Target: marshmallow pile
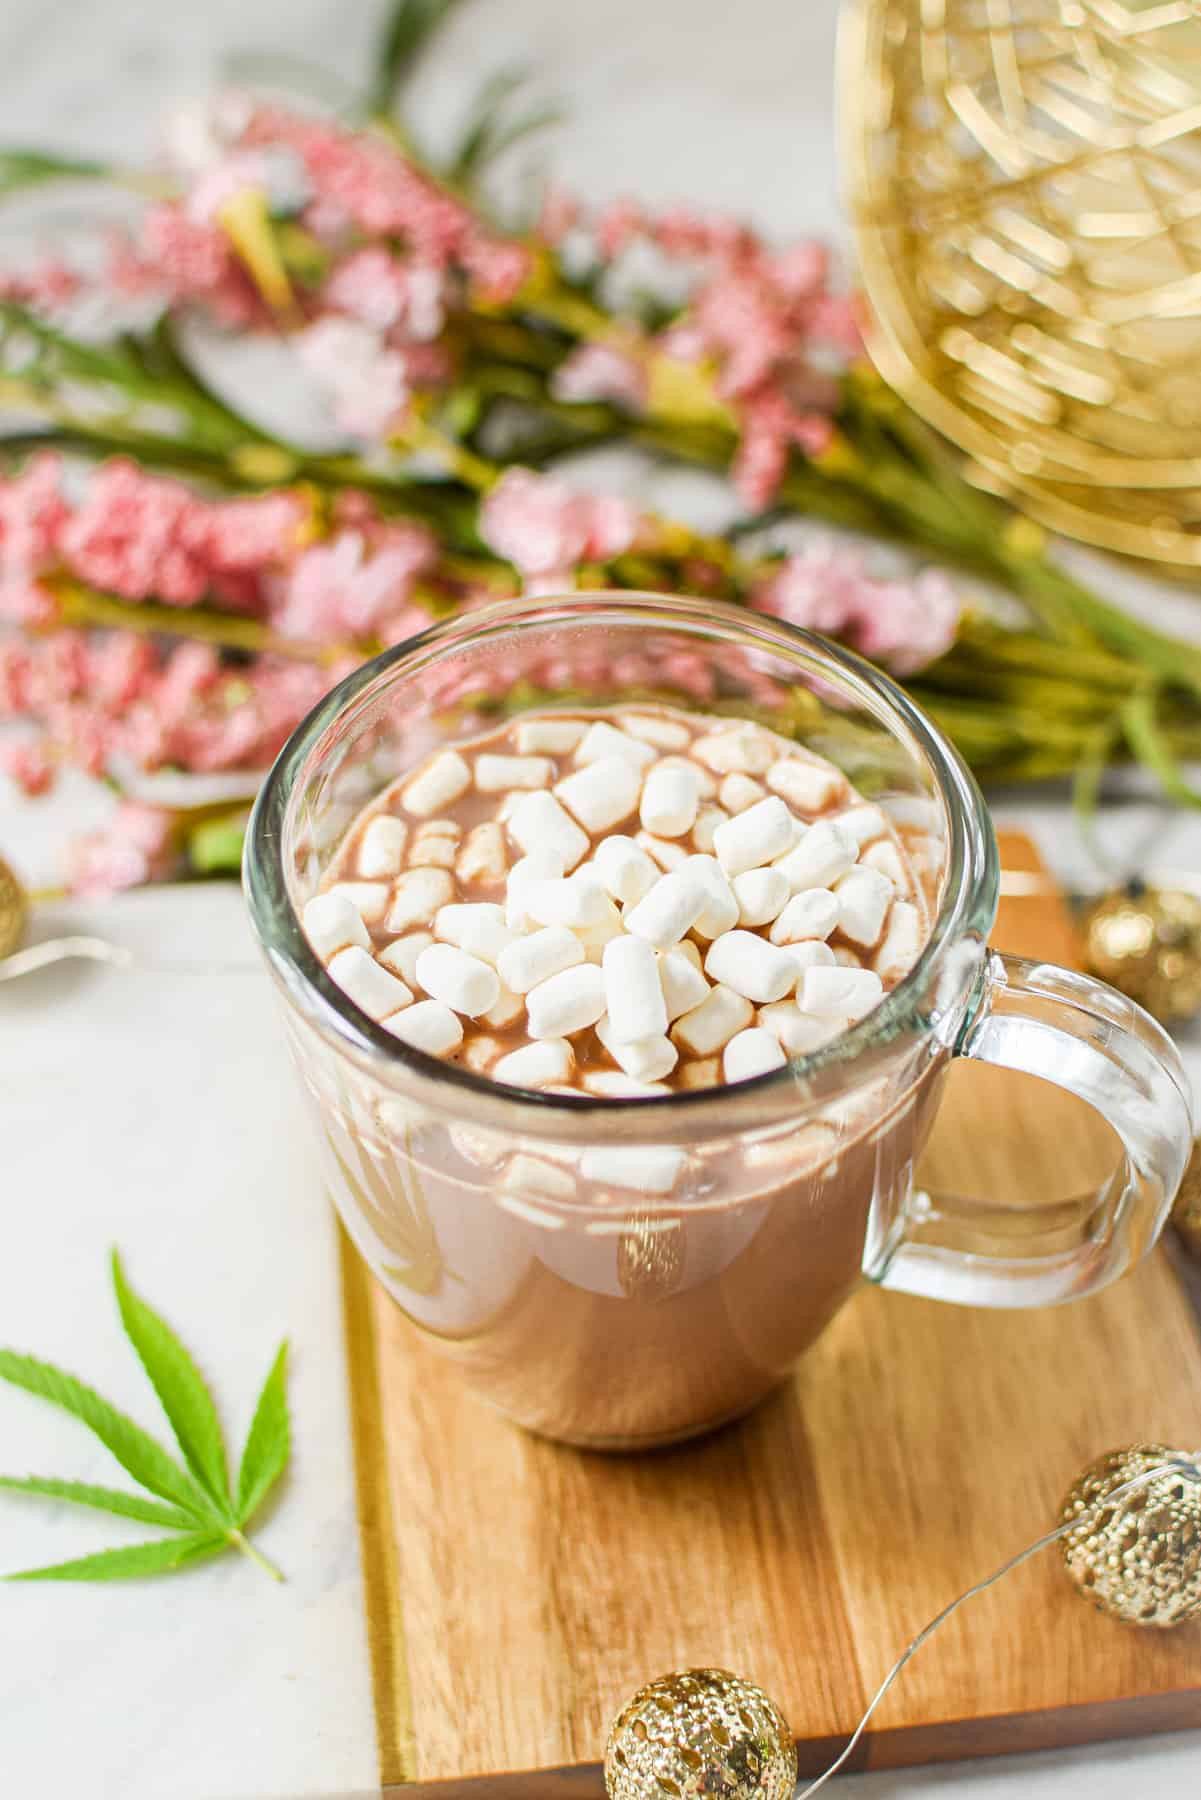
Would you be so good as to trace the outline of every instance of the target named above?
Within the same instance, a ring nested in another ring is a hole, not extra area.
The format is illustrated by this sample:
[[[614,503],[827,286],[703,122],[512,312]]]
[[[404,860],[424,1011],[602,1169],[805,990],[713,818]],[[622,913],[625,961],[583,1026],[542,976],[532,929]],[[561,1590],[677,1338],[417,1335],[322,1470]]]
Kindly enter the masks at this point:
[[[612,1097],[633,1097],[747,1080],[818,1047],[866,1015],[913,964],[924,940],[923,914],[899,841],[881,808],[863,802],[836,767],[755,724],[651,710],[600,719],[532,713],[478,743],[436,753],[379,801],[349,836],[330,883],[303,911],[305,933],[333,979],[361,1009],[404,1042],[507,1084]]]

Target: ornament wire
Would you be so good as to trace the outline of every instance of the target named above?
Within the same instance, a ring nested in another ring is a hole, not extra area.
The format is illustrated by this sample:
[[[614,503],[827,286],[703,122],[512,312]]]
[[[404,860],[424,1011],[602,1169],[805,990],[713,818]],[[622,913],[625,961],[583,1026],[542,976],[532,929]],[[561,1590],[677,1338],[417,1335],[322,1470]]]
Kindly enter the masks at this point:
[[[794,1793],[794,1800],[811,1800],[843,1767],[855,1749],[877,1708],[909,1661],[954,1613],[967,1602],[989,1589],[1030,1559],[1076,1529],[1092,1513],[1111,1506],[1129,1494],[1168,1473],[1178,1473],[1193,1484],[1201,1484],[1201,1468],[1188,1461],[1172,1459],[1134,1477],[1020,1551],[991,1574],[960,1594],[938,1613],[907,1646],[883,1680],[843,1750],[832,1764],[810,1784]]]

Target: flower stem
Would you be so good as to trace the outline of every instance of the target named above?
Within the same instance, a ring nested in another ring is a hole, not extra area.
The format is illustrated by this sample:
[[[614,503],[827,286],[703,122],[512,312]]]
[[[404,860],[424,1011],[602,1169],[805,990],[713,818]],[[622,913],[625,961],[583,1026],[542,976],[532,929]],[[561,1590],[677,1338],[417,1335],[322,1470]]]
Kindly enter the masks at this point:
[[[326,644],[281,636],[259,620],[228,615],[210,609],[173,607],[150,601],[125,601],[63,578],[53,583],[63,622],[74,625],[169,635],[214,644],[218,647],[272,655],[329,666],[348,656],[367,657],[375,653],[379,646],[341,643]]]
[[[254,1545],[243,1533],[240,1529],[233,1529],[227,1535],[227,1541],[278,1583],[284,1583],[286,1578],[281,1570]]]

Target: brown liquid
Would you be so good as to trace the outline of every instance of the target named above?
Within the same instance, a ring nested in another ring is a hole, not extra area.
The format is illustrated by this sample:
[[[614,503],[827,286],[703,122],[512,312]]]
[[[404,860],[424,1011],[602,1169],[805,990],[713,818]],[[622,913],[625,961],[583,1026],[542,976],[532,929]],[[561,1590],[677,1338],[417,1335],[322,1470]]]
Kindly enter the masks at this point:
[[[891,1075],[872,1092],[850,1090],[846,1105],[761,1143],[724,1134],[699,1105],[686,1177],[667,1198],[649,1200],[617,1188],[588,1188],[575,1178],[569,1199],[548,1198],[536,1185],[506,1190],[504,1168],[516,1152],[536,1158],[562,1181],[570,1165],[533,1138],[521,1142],[521,1101],[514,1095],[514,1134],[504,1141],[473,1130],[467,1099],[460,1124],[452,1127],[368,1090],[319,1093],[336,1201],[357,1245],[411,1320],[454,1361],[477,1392],[535,1431],[596,1448],[646,1447],[693,1435],[744,1412],[778,1382],[860,1281],[870,1220],[877,1234],[899,1213],[935,1108],[944,1060],[938,1058]],[[470,793],[446,813],[470,829],[492,797]],[[330,879],[349,868],[363,820],[352,829]],[[503,884],[460,889],[457,899],[500,899]],[[306,1048],[297,1044],[302,1071],[314,1068]],[[614,1143],[611,1119],[596,1141]],[[396,804],[391,789],[370,811]],[[520,1020],[512,1042],[526,1041]]]

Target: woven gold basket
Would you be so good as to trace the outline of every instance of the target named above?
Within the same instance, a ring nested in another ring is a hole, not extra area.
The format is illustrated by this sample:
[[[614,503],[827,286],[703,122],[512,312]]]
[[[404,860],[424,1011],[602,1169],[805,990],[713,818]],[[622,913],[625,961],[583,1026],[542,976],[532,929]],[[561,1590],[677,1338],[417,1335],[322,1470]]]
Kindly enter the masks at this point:
[[[1091,543],[1195,570],[1201,563],[1201,6],[1186,0],[1137,7],[1112,0],[849,0],[841,28],[839,67],[844,162],[863,278],[873,313],[869,345],[882,374],[921,414],[967,451],[983,484],[1023,496],[1027,510],[1060,530]]]

